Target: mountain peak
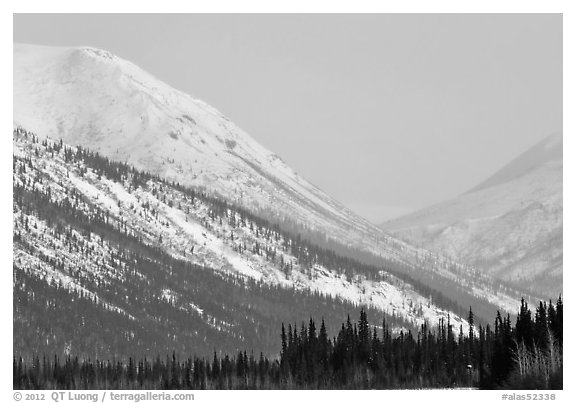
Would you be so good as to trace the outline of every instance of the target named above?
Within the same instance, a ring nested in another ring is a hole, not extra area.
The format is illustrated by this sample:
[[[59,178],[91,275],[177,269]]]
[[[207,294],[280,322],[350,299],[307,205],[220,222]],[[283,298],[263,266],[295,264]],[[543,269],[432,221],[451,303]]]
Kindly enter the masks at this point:
[[[134,64],[106,51],[90,47],[58,48],[30,45],[14,45],[14,125],[36,133],[43,137],[47,136],[94,150],[114,160],[130,163],[137,168],[185,185],[200,187],[254,211],[263,210],[275,217],[289,218],[315,229],[327,226],[342,233],[342,237],[351,237],[350,242],[357,242],[368,234],[375,238],[382,234],[377,228],[354,214],[296,173],[276,155],[262,146],[217,110],[207,104],[171,87]],[[349,228],[355,228],[360,233],[350,233]]]
[[[86,46],[85,47],[81,47],[77,48],[78,50],[95,57],[100,58],[107,60],[114,60],[118,59],[117,56],[116,56],[109,52],[108,51],[92,47]]]

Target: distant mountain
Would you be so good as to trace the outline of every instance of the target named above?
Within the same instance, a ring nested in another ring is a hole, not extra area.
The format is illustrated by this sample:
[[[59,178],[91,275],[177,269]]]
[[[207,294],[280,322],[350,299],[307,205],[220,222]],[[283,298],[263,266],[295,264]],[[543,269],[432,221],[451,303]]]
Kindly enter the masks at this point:
[[[549,162],[559,161],[562,162],[563,158],[563,142],[561,133],[556,133],[546,138],[519,156],[486,180],[469,191],[468,193],[491,187],[509,182],[522,176],[528,174]]]
[[[562,289],[563,243],[563,213],[562,184],[563,175],[562,134],[556,134],[548,137],[512,161],[485,181],[464,194],[453,199],[382,224],[382,228],[407,241],[474,266],[493,276],[553,297],[558,295]]]

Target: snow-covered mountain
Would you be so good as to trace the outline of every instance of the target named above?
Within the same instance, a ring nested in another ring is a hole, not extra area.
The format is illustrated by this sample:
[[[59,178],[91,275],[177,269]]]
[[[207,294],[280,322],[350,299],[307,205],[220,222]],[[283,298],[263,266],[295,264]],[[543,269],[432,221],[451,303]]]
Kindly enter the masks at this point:
[[[562,289],[563,240],[563,216],[562,181],[563,177],[562,134],[555,134],[546,138],[512,161],[485,181],[456,198],[382,224],[382,228],[415,244],[462,261],[496,277],[553,296],[558,295]]]
[[[286,244],[253,239],[246,244],[254,250],[252,256],[242,255],[247,245],[235,246],[231,228],[224,223],[217,226],[207,221],[208,207],[203,207],[202,214],[181,194],[182,188],[171,183],[171,189],[159,202],[157,194],[159,185],[142,193],[125,181],[120,185],[108,182],[102,175],[82,166],[57,165],[33,146],[15,145],[15,157],[22,159],[40,159],[41,169],[34,175],[53,182],[49,189],[62,188],[61,192],[83,198],[87,210],[98,208],[119,222],[148,247],[157,248],[178,259],[276,286],[319,292],[353,303],[368,304],[381,311],[389,311],[409,322],[436,318],[449,312],[452,305],[464,310],[473,304],[479,317],[492,318],[496,307],[514,311],[520,296],[519,291],[493,282],[491,278],[451,259],[396,239],[358,216],[297,174],[276,155],[261,146],[214,108],[166,85],[131,63],[104,51],[92,48],[58,48],[29,45],[14,45],[14,127],[52,142],[61,140],[69,147],[78,146],[170,181],[247,211],[270,224],[267,233],[275,224],[281,230],[352,260],[351,269],[343,272],[342,265],[300,265],[296,256],[291,256],[293,274],[287,277],[283,265],[261,258],[260,248],[289,248]],[[59,243],[45,238],[49,247],[36,240],[42,252]],[[432,293],[437,296],[438,305],[430,301]],[[358,268],[368,265],[370,273]]]
[[[61,138],[69,144],[79,144],[119,161],[125,161],[138,168],[184,184],[204,187],[208,191],[261,213],[306,224],[309,229],[320,229],[355,244],[362,244],[363,237],[369,237],[374,241],[380,234],[378,230],[297,174],[276,155],[264,148],[214,108],[166,85],[131,63],[104,51],[92,48],[59,48],[24,45],[14,45],[14,123],[40,135]]]
[[[129,163],[137,168],[189,186],[200,187],[272,220],[312,233],[317,232],[339,243],[414,266],[424,264],[422,257],[429,254],[391,237],[332,198],[296,173],[275,154],[264,148],[214,108],[161,82],[133,64],[105,51],[88,47],[76,48],[60,48],[15,44],[14,49],[14,124],[44,137],[59,138],[72,145],[81,145],[115,160]],[[428,264],[455,265],[445,259],[437,257],[433,259],[426,258]]]

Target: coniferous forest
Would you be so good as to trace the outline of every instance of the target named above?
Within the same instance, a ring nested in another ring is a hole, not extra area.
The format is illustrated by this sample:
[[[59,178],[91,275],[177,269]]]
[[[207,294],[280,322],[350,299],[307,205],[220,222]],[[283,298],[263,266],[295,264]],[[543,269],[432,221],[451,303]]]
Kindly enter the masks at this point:
[[[555,304],[540,302],[534,316],[523,299],[515,323],[508,314],[505,318],[498,312],[492,325],[474,326],[474,315],[471,309],[468,316],[469,332],[454,328],[449,319],[430,326],[423,324],[415,335],[410,331],[393,333],[386,322],[371,324],[364,309],[360,310],[359,319],[353,323],[349,316],[334,337],[328,334],[324,320],[319,323],[313,319],[297,324],[283,324],[279,331],[281,350],[274,359],[259,352],[238,351],[231,355],[214,353],[212,357],[178,357],[176,353],[161,357],[130,357],[127,361],[82,359],[74,356],[35,357],[29,360],[15,356],[13,363],[13,389],[361,389],[450,388],[511,389],[562,389],[563,306],[561,296]]]

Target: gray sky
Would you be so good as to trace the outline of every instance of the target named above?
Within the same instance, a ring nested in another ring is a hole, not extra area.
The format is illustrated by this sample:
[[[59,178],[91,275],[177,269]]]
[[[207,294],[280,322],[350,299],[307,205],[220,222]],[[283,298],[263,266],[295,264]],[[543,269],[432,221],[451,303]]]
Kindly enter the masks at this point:
[[[213,105],[309,180],[368,219],[378,222],[455,196],[471,188],[545,136],[562,129],[562,16],[558,14],[487,15],[394,15],[90,15],[14,15],[14,42],[67,46],[86,45],[103,48],[133,62],[169,84]]]

